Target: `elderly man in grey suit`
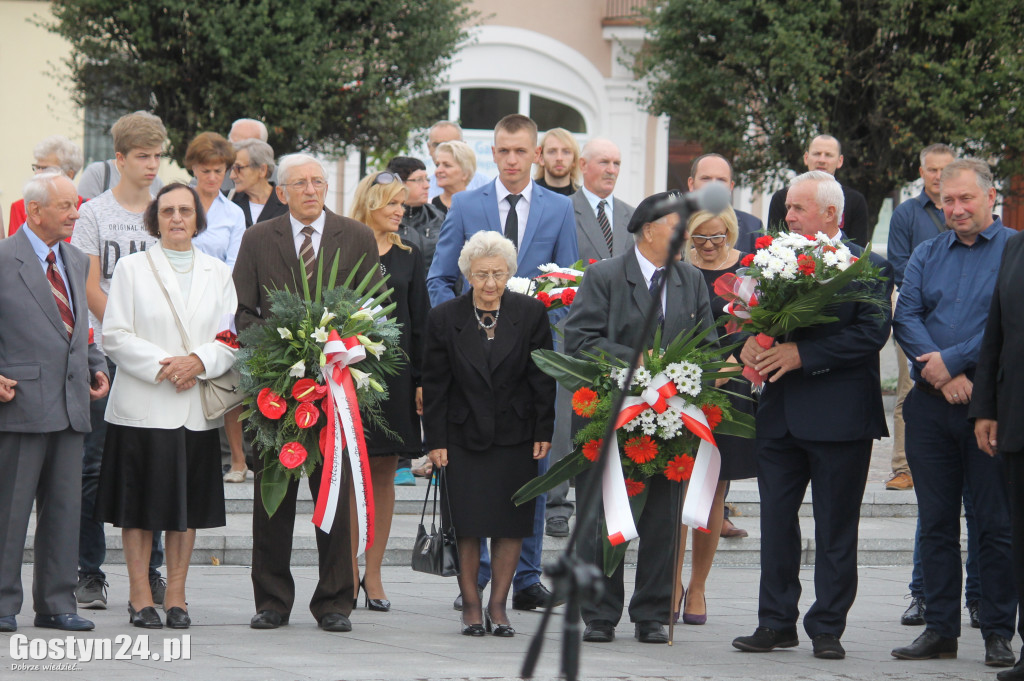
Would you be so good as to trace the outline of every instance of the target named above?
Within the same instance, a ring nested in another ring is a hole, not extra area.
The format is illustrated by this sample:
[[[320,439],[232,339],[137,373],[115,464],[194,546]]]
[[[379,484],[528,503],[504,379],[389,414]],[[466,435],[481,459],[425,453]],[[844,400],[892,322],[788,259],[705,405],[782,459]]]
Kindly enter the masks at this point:
[[[580,256],[586,262],[608,258],[633,247],[626,227],[634,211],[634,207],[612,195],[621,168],[621,155],[618,146],[608,139],[594,138],[585,145],[581,154],[580,167],[583,179],[583,186],[571,196],[574,209],[577,228],[577,240]]]
[[[63,240],[70,236],[77,218],[78,192],[71,181],[56,172],[34,176],[25,186],[26,228],[0,243],[0,356],[0,500],[0,633],[17,631],[16,617],[22,606],[21,562],[33,501],[37,507],[33,596],[36,627],[81,631],[93,630],[94,624],[78,615],[74,591],[77,581],[78,530],[81,496],[81,456],[84,434],[90,430],[89,401],[103,397],[110,387],[103,356],[90,342],[85,285],[89,262],[83,253]]]
[[[667,204],[668,192],[650,196],[638,206],[628,226],[636,246],[611,259],[594,264],[586,273],[565,324],[565,350],[574,356],[604,352],[626,361],[631,360],[634,345],[642,341],[648,348],[653,342],[653,331],[648,338],[640,338],[646,313],[662,278],[668,282],[657,297],[664,347],[685,330],[714,326],[707,287],[698,269],[683,261],[668,262],[669,243],[680,218]],[[678,575],[669,548],[679,519],[671,520],[682,486],[657,475],[649,480],[649,497],[636,526],[640,536],[635,588],[629,607],[630,620],[635,624],[635,637],[643,643],[666,643],[668,639],[663,627],[672,615],[671,592]],[[597,643],[613,641],[624,603],[623,565],[610,577],[604,577],[603,597],[582,603],[581,614],[587,626],[582,640]],[[598,522],[579,531],[579,556],[588,561],[601,566],[602,544]],[[601,475],[591,470],[578,477],[577,489],[582,505],[588,496],[601,493]],[[712,330],[709,341],[717,338]]]

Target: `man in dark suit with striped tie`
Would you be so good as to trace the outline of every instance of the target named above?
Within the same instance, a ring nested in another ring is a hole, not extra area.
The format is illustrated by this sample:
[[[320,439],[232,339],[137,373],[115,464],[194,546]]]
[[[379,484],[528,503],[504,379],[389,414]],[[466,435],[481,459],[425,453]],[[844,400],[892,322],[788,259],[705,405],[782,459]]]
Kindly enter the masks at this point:
[[[324,208],[327,185],[325,168],[316,158],[302,154],[285,155],[278,167],[277,197],[288,206],[289,213],[252,226],[245,232],[233,272],[238,300],[236,323],[239,332],[254,324],[261,324],[270,312],[269,292],[287,287],[294,291],[302,289],[300,277],[305,276],[313,287],[320,260],[325,273],[329,272],[336,255],[339,259],[337,281],[344,281],[354,269],[356,282],[372,271],[380,279],[376,242],[369,228],[356,221],[337,215]],[[288,623],[294,599],[294,582],[289,569],[298,482],[292,481],[278,511],[270,518],[264,509],[260,489],[262,459],[254,457],[256,483],[254,490],[252,579],[257,613],[249,624],[254,629],[272,629]],[[316,530],[320,569],[319,580],[309,607],[322,630],[343,632],[352,630],[349,619],[355,595],[352,550],[350,540],[348,486],[343,484],[331,533]],[[318,466],[307,479],[314,498],[318,495],[322,469]]]
[[[0,495],[0,598],[0,633],[17,631],[16,616],[22,608],[21,561],[33,502],[37,509],[34,555],[33,607],[36,627],[75,631],[92,630],[94,623],[79,616],[74,591],[77,580],[78,537],[81,496],[81,460],[84,434],[90,430],[89,401],[104,397],[110,387],[103,354],[91,343],[85,288],[89,260],[80,250],[63,241],[70,236],[77,219],[78,194],[72,182],[59,173],[42,173],[25,186],[26,228],[0,243],[0,347]]]

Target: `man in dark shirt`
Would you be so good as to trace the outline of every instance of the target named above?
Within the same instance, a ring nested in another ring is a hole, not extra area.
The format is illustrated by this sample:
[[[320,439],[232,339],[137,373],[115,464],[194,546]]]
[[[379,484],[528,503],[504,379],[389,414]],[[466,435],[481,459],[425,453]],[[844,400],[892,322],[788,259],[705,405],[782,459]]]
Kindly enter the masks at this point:
[[[961,625],[959,601],[961,587],[960,506],[965,483],[971,494],[978,533],[981,588],[980,620],[986,648],[985,663],[990,666],[1013,666],[1015,659],[1010,646],[1018,603],[1012,581],[1009,510],[1002,455],[991,457],[979,450],[968,415],[976,367],[989,306],[1003,250],[1013,231],[991,216],[997,193],[987,164],[977,159],[962,159],[948,164],[941,173],[941,201],[949,230],[915,249],[905,269],[894,324],[896,338],[913,362],[911,374],[915,384],[905,402],[906,450],[918,501],[920,528],[919,542],[927,607],[924,613],[926,629],[912,644],[892,650],[893,657],[915,660],[956,657]]]
[[[726,158],[716,153],[707,153],[695,159],[691,165],[690,175],[687,181],[689,191],[693,192],[698,190],[710,182],[719,182],[727,186],[731,192],[735,185],[732,176],[732,170],[731,166]],[[756,251],[755,242],[757,237],[762,235],[764,227],[761,220],[752,214],[740,210],[734,209],[737,219],[739,230],[735,248],[744,253],[752,253]]]
[[[538,148],[535,162],[538,167],[533,178],[538,185],[556,193],[568,196],[572,195],[581,185],[579,165],[580,152],[578,144],[572,134],[564,128],[553,128],[544,135]]]
[[[860,192],[845,185],[841,185],[844,196],[844,210],[840,218],[839,227],[847,238],[862,248],[866,246],[871,237],[873,226],[869,225],[866,199]],[[813,139],[804,155],[804,162],[808,169],[822,171],[834,176],[844,162],[840,142],[832,135],[819,135]],[[773,195],[769,208],[768,223],[771,227],[784,226],[787,210],[785,204],[788,186]]]

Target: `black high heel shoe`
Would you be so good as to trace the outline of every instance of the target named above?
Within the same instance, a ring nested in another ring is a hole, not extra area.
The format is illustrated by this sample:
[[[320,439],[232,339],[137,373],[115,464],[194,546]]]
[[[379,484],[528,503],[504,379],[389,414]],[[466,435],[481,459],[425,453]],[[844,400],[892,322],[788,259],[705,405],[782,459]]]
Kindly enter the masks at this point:
[[[166,613],[166,627],[174,629],[189,629],[191,621],[188,611],[179,607],[171,607]]]
[[[136,627],[151,629],[159,629],[163,628],[163,624],[154,606],[143,607],[140,611],[136,611],[130,603],[128,605],[129,619],[129,623]]]
[[[479,623],[470,624],[466,624],[463,618],[459,618],[462,625],[461,634],[465,636],[481,637],[485,635],[484,625]]]
[[[493,623],[493,633],[492,630],[492,622],[489,613],[489,609],[485,609],[485,628],[487,632],[492,634],[497,637],[513,637],[516,633],[514,628],[509,624],[503,624]]]
[[[366,608],[372,611],[385,612],[390,612],[391,604],[388,599],[371,599],[369,596],[362,578],[359,585],[364,593],[364,604]]]

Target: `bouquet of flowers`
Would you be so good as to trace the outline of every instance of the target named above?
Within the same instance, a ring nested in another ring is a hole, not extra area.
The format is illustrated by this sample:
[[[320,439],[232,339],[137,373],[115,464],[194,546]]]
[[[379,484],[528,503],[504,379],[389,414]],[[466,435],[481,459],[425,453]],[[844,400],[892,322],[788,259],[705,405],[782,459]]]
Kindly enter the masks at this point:
[[[309,475],[323,462],[324,474],[313,522],[329,532],[337,487],[341,482],[342,450],[347,448],[357,495],[363,482],[365,513],[372,520],[372,496],[368,496],[368,464],[362,426],[362,418],[389,433],[379,405],[387,398],[384,376],[396,374],[405,358],[398,344],[401,326],[386,316],[395,306],[380,307],[390,293],[383,280],[371,286],[372,272],[353,287],[354,272],[341,286],[335,287],[338,264],[336,257],[325,289],[320,265],[315,293],[312,297],[304,277],[302,296],[287,289],[270,292],[271,309],[265,324],[251,326],[238,335],[242,346],[237,358],[247,409],[242,415],[255,435],[255,447],[264,464],[260,482],[264,508],[272,516],[283,500],[290,480]],[[363,537],[373,543],[369,528]]]
[[[538,266],[541,274],[533,278],[521,277],[511,277],[507,284],[509,290],[536,298],[542,302],[550,311],[571,305],[577,292],[587,267],[597,261],[592,259],[586,264],[580,259],[570,267],[561,267],[553,263]]]
[[[604,568],[610,575],[624,558],[629,540],[636,537],[635,522],[645,505],[650,477],[662,476],[674,482],[690,481],[683,507],[683,521],[705,530],[720,468],[720,460],[714,438],[714,433],[754,437],[753,421],[748,415],[732,411],[726,394],[712,386],[716,379],[738,375],[738,367],[724,359],[735,346],[722,348],[701,344],[712,329],[694,330],[681,335],[661,351],[660,332],[656,332],[653,350],[645,352],[644,365],[637,368],[628,387],[624,384],[628,368],[622,360],[604,355],[580,359],[549,350],[535,350],[532,357],[540,368],[573,393],[572,406],[575,413],[590,420],[575,436],[575,450],[555,464],[545,474],[519,489],[513,499],[519,505],[590,468],[601,450],[608,421],[615,421],[616,436],[605,462],[605,525]],[[621,412],[612,414],[613,401],[622,390],[628,392]]]
[[[756,253],[745,255],[741,263],[744,269],[722,275],[714,282],[715,293],[729,301],[726,310],[732,318],[726,328],[731,332],[739,330],[756,334],[756,341],[764,348],[771,347],[777,336],[799,329],[834,322],[837,318],[829,314],[844,302],[863,302],[883,308],[887,303],[878,293],[874,285],[883,279],[878,268],[869,263],[870,245],[858,259],[845,244],[834,245],[828,236],[820,232],[813,236],[784,232],[760,237],[755,241]],[[763,378],[753,369],[745,368],[742,374],[756,386],[763,386]],[[866,285],[849,286],[854,282]]]

